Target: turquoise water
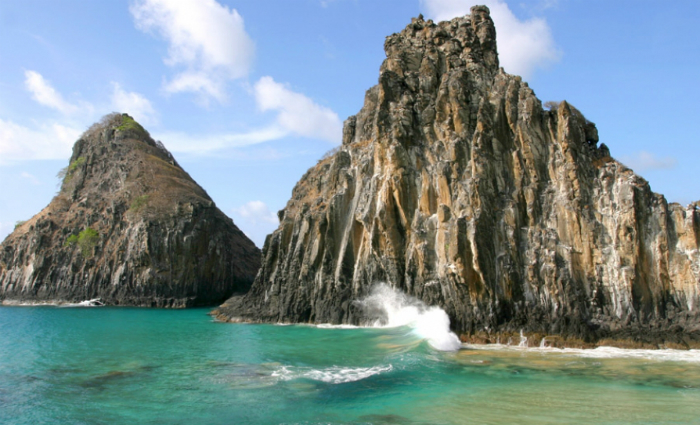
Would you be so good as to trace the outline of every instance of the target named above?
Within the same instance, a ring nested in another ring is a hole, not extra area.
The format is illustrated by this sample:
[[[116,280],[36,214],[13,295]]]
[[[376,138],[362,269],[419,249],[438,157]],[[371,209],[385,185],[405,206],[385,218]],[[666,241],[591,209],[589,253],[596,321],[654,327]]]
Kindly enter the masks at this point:
[[[106,308],[0,307],[0,423],[33,424],[39,423],[260,424],[499,424],[503,423],[538,424],[562,423],[659,424],[700,423],[700,356],[699,352],[598,350],[593,351],[520,349],[512,347],[467,347],[455,352],[438,352],[406,327],[386,329],[345,329],[292,326],[225,324],[213,322],[205,310],[173,310]]]

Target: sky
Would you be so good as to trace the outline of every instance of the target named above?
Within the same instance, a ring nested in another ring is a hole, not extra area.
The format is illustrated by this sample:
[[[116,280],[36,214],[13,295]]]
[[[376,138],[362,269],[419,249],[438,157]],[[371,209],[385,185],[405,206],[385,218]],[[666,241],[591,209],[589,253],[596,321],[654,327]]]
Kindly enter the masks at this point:
[[[129,113],[172,152],[180,164],[259,247],[278,225],[276,211],[284,207],[297,180],[327,152],[340,144],[343,121],[360,110],[366,90],[377,83],[385,37],[401,30],[419,13],[437,21],[467,14],[473,2],[457,0],[60,0],[0,0],[0,240],[13,230],[16,221],[27,220],[47,205],[58,190],[57,172],[67,165],[73,144],[91,124],[112,111]],[[597,124],[601,141],[609,147],[612,155],[649,181],[653,190],[664,194],[670,202],[689,203],[700,199],[700,179],[696,170],[700,157],[699,135],[691,130],[700,116],[700,28],[700,1],[600,0],[482,0],[490,8],[496,27],[500,62],[506,71],[523,76],[542,101],[567,100]]]

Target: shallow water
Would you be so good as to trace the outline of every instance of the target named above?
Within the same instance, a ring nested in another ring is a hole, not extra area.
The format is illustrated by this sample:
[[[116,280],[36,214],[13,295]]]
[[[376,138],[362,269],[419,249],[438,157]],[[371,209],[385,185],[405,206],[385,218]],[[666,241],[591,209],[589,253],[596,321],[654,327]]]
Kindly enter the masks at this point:
[[[590,350],[523,349],[499,346],[466,346],[455,352],[437,351],[409,327],[340,329],[331,327],[224,324],[213,322],[205,310],[173,310],[104,308],[0,307],[0,423],[31,423],[274,424],[441,424],[580,423],[639,424],[698,423],[700,419],[700,351]]]

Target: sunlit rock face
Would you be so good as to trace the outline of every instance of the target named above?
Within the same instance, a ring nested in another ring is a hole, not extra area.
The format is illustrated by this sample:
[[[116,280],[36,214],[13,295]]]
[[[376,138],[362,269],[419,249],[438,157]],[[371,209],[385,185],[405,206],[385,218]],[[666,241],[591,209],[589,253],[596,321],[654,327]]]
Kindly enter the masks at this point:
[[[215,205],[209,196],[179,165],[161,143],[154,141],[142,127],[126,114],[112,114],[93,126],[75,143],[70,163],[61,173],[61,189],[47,207],[15,230],[0,246],[0,301],[6,303],[77,302],[99,298],[104,304],[167,307],[182,307],[219,304],[236,292],[245,292],[250,286],[260,265],[260,250]]]
[[[521,331],[591,342],[607,339],[688,345],[700,339],[700,214],[697,203],[684,208],[651,191],[646,181],[612,158],[606,145],[600,144],[596,126],[565,101],[546,108],[522,79],[499,68],[494,25],[486,7],[474,7],[468,16],[437,24],[417,18],[400,33],[389,36],[384,44],[387,57],[380,68],[379,83],[366,93],[363,109],[344,123],[343,144],[336,153],[322,160],[301,178],[284,210],[280,211],[280,227],[268,237],[263,250],[263,265],[248,295],[232,299],[216,312],[222,319],[240,321],[361,323],[362,313],[354,301],[366,295],[373,283],[384,282],[447,312],[453,328],[467,340],[491,341]]]

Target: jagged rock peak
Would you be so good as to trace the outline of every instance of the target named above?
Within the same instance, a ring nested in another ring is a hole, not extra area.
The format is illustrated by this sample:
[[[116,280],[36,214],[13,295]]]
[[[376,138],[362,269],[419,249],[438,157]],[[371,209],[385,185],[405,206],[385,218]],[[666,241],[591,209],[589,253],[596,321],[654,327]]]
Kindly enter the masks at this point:
[[[335,154],[323,159],[300,179],[280,216],[280,227],[265,240],[262,266],[248,294],[227,301],[216,313],[222,320],[361,324],[366,314],[355,301],[367,295],[374,284],[384,282],[447,312],[452,326],[466,340],[480,342],[504,341],[524,330],[538,342],[544,337],[570,345],[609,343],[653,346],[700,347],[700,211],[694,206],[669,205],[664,197],[651,191],[647,182],[611,157],[594,124],[568,102],[548,104],[547,109],[523,80],[498,68],[494,29],[486,8],[475,7],[471,15],[436,24],[417,18],[402,31],[387,38],[378,84],[367,91],[362,109],[344,123],[342,147]]]
[[[236,292],[246,292],[259,268],[260,251],[214,204],[210,197],[180,166],[163,144],[152,139],[146,130],[129,115],[114,113],[107,116],[87,130],[75,144],[69,164],[59,174],[62,188],[46,208],[14,230],[0,246],[0,300],[6,303],[29,302],[76,302],[99,298],[106,304],[169,307],[181,307],[216,304]]]
[[[393,61],[405,61],[408,71],[417,72],[421,64],[420,59],[411,55],[411,51],[419,50],[424,51],[429,55],[437,50],[445,54],[447,61],[444,66],[458,66],[468,63],[479,63],[489,68],[494,72],[498,70],[498,56],[496,44],[496,31],[487,6],[472,6],[470,15],[436,23],[431,20],[424,21],[422,14],[417,18],[413,18],[411,23],[402,31],[387,37],[384,46],[387,57]]]

